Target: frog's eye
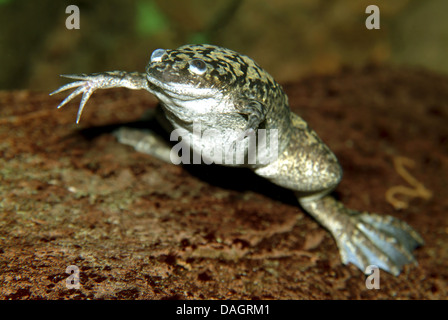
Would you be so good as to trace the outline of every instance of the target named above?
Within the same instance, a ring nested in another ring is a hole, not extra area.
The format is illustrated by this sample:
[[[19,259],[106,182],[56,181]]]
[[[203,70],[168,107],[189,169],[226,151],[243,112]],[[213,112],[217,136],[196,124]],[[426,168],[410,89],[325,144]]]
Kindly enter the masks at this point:
[[[160,62],[165,54],[166,54],[166,50],[162,49],[157,49],[153,51],[150,58],[150,62]]]
[[[190,61],[189,62],[189,70],[194,73],[200,75],[204,74],[206,72],[207,68],[206,64],[203,60],[199,59],[195,59]]]

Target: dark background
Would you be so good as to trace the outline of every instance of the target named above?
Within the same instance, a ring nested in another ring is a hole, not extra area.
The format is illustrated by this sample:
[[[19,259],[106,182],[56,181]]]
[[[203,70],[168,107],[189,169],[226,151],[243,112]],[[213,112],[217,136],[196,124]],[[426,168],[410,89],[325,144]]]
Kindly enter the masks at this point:
[[[248,55],[258,62],[280,82],[297,80],[304,75],[319,73],[333,73],[345,66],[362,66],[371,62],[384,64],[421,66],[442,73],[448,72],[448,23],[446,17],[448,2],[444,0],[398,0],[388,1],[366,0],[283,0],[279,1],[259,0],[186,0],[129,0],[65,1],[43,0],[32,1],[22,0],[0,0],[0,89],[13,89],[22,88],[50,91],[62,83],[59,74],[116,70],[143,71],[152,51],[157,48],[174,48],[187,43],[207,43],[218,44]],[[66,30],[65,23],[67,16],[64,9],[70,4],[76,4],[80,9],[81,22],[79,30]],[[373,4],[380,6],[381,30],[366,30],[366,7]]]

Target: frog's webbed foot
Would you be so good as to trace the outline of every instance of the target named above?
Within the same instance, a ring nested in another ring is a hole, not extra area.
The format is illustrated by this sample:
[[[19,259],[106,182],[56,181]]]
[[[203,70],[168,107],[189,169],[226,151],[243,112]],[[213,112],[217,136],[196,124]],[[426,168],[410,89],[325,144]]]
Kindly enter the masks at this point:
[[[412,250],[418,246],[424,244],[423,240],[417,232],[404,222],[391,216],[382,216],[374,214],[357,212],[346,208],[339,202],[330,196],[326,196],[320,199],[299,199],[302,207],[331,232],[336,241],[340,252],[341,258],[344,264],[352,263],[365,272],[368,265],[375,265],[380,268],[395,275],[399,274],[405,264],[411,263],[418,264],[412,254]]]
[[[124,87],[132,89],[147,89],[147,84],[145,74],[134,72],[110,71],[112,72],[95,73],[91,74],[78,74],[62,75],[62,77],[79,80],[62,86],[58,89],[49,94],[52,95],[56,94],[60,92],[74,88],[77,88],[70,94],[58,105],[58,109],[66,104],[78,95],[82,94],[82,96],[78,111],[76,123],[79,123],[82,112],[86,103],[95,90],[100,89],[105,89],[117,87]]]

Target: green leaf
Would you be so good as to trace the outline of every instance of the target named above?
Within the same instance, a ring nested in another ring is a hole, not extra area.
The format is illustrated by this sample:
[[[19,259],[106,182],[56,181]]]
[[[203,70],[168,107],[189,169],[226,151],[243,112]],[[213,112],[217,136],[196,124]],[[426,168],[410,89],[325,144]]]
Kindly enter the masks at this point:
[[[136,24],[137,32],[142,35],[152,35],[157,33],[165,29],[169,26],[169,21],[154,1],[150,0],[142,0],[137,2],[137,19]]]

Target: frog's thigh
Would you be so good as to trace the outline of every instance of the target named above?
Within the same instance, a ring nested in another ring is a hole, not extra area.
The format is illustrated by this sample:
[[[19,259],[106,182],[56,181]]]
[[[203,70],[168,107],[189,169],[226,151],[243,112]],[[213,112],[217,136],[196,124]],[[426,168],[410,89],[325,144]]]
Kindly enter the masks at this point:
[[[133,147],[136,151],[151,155],[164,161],[171,163],[170,155],[171,147],[169,143],[165,139],[158,135],[154,132],[148,129],[140,129],[125,127],[121,127],[113,133],[119,142]]]

